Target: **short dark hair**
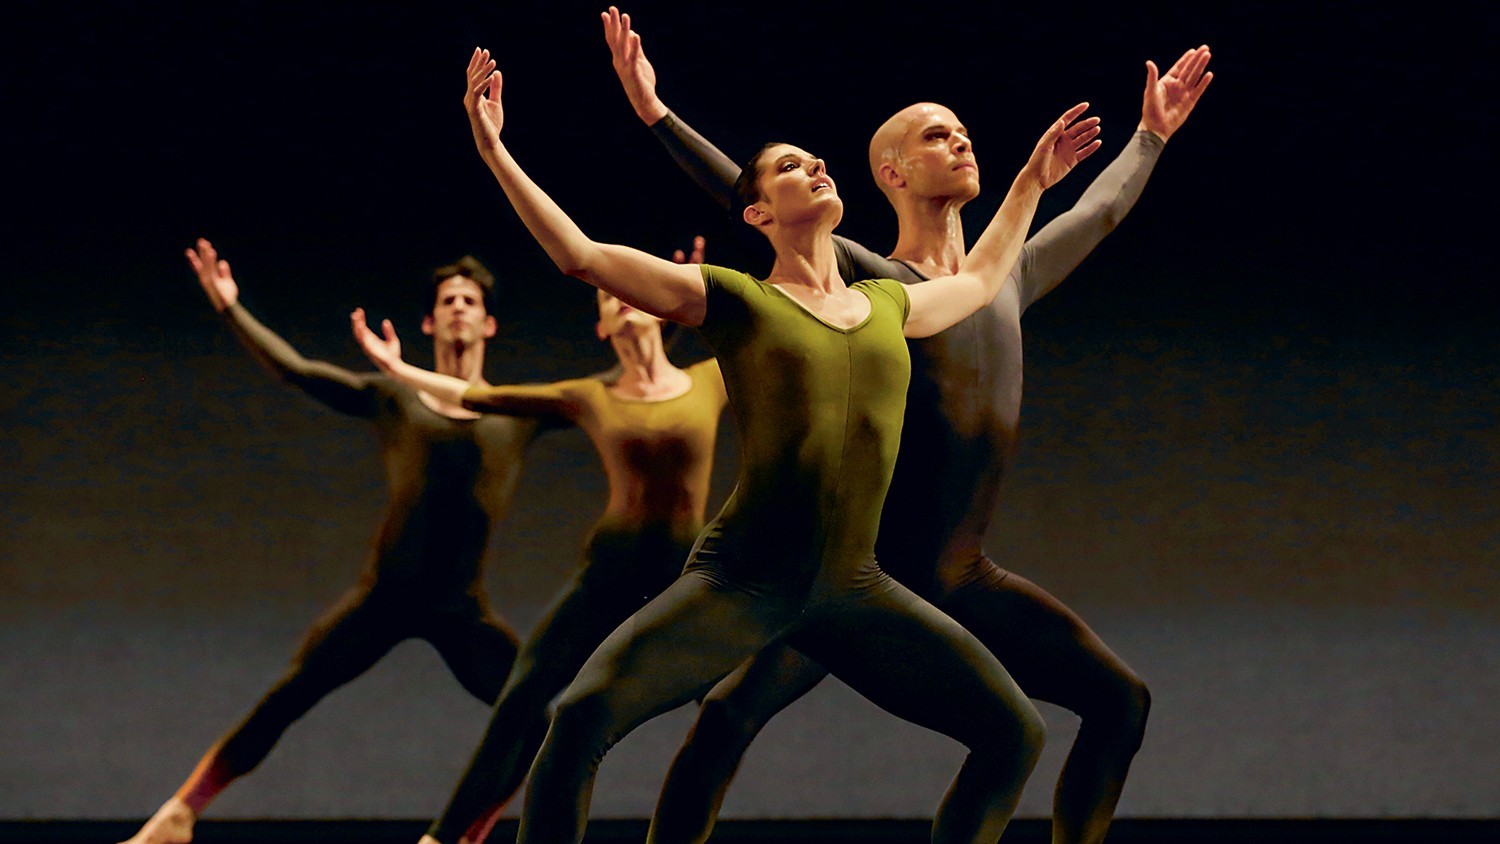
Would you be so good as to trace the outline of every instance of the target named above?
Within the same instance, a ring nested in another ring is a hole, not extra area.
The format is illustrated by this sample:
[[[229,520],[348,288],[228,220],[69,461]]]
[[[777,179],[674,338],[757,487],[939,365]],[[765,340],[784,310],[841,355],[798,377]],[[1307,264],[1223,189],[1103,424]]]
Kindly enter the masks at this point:
[[[466,278],[480,287],[486,315],[494,315],[496,309],[495,294],[495,281],[493,276],[473,255],[465,255],[452,264],[437,267],[433,271],[425,304],[424,315],[432,315],[437,299],[438,289],[443,282],[455,276]]]
[[[742,169],[733,186],[736,195],[744,206],[749,206],[759,201],[763,198],[757,182],[761,174],[760,164],[765,152],[773,147],[786,145],[782,142],[768,142],[760,147],[752,156]]]

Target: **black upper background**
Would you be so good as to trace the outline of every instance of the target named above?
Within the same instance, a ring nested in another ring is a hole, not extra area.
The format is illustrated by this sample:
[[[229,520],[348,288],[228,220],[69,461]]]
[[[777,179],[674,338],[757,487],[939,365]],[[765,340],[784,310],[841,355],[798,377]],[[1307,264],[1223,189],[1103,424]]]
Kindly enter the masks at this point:
[[[1127,237],[1114,238],[1108,273],[1085,267],[1075,282],[1084,292],[1047,305],[1059,320],[1106,315],[1301,323],[1319,331],[1431,336],[1486,328],[1497,298],[1479,266],[1495,116],[1486,99],[1496,15],[1489,4],[1110,4],[818,4],[642,2],[631,7],[668,104],[737,159],[770,138],[796,142],[827,159],[847,204],[841,232],[884,250],[894,241],[894,220],[865,173],[864,146],[873,128],[894,109],[921,98],[950,104],[973,131],[987,189],[967,217],[977,232],[1048,119],[1083,98],[1103,117],[1105,148],[1045,199],[1039,221],[1067,206],[1135,128],[1145,57],[1166,68],[1184,48],[1211,43],[1216,81],[1184,130],[1170,143]],[[664,251],[702,230],[716,263],[744,261],[728,241],[729,224],[674,167],[630,111],[610,68],[594,3],[133,3],[13,6],[4,84],[9,218],[2,257],[7,318],[44,335],[59,310],[171,321],[164,308],[202,309],[179,253],[199,233],[217,240],[256,300],[292,293],[288,307],[341,319],[349,299],[410,309],[395,289],[464,251],[485,257],[520,304],[572,284],[558,278],[511,214],[473,149],[461,107],[460,75],[473,45],[490,47],[506,75],[507,141],[522,164],[594,237]]]

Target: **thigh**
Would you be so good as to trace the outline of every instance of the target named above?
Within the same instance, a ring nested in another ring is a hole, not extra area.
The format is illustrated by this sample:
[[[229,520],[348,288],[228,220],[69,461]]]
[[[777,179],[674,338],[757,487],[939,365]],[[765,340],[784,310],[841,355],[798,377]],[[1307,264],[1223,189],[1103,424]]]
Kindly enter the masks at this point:
[[[520,642],[513,630],[480,599],[471,599],[458,606],[445,609],[433,615],[427,624],[426,637],[442,657],[454,675],[470,694],[491,705],[495,703],[516,660]]]
[[[588,658],[564,696],[565,701],[592,697],[606,701],[610,720],[625,732],[647,719],[696,698],[759,649],[788,622],[792,613],[774,602],[750,592],[724,588],[699,572],[688,572],[616,628]]]
[[[1133,672],[1074,611],[1036,584],[1016,574],[1005,572],[987,561],[989,572],[964,584],[939,602],[939,606],[971,631],[999,658],[1028,696],[1080,712],[1101,697],[1101,691],[1126,680],[1135,681]]]
[[[833,675],[891,714],[965,742],[1001,722],[1036,719],[1034,708],[997,659],[969,631],[904,587],[890,580],[888,588],[873,591],[827,610],[787,639],[789,643],[823,665]]]
[[[559,593],[537,627],[523,645],[509,688],[523,687],[540,693],[548,700],[566,687],[589,657],[612,631],[639,609],[639,602],[622,600],[618,591],[600,587],[605,584],[587,582],[584,571],[578,571]]]
[[[784,642],[776,642],[757,653],[716,684],[704,700],[728,703],[739,718],[762,724],[815,687],[828,675],[828,671],[820,664]]]
[[[315,685],[324,693],[351,680],[365,672],[402,640],[411,634],[406,620],[395,606],[361,585],[350,590],[307,631],[293,659],[288,675],[282,684]]]

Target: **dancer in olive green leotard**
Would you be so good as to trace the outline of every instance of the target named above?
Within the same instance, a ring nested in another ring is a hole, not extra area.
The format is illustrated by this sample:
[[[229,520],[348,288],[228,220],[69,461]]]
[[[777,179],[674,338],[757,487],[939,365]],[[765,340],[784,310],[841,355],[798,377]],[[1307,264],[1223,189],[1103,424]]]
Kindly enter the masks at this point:
[[[548,727],[547,707],[608,633],[676,579],[703,524],[718,421],[727,400],[717,361],[710,359],[680,371],[666,358],[660,320],[599,291],[598,335],[610,341],[618,358],[618,376],[609,383],[593,377],[542,385],[479,387],[403,363],[393,332],[383,341],[365,326],[362,311],[354,315],[355,334],[373,361],[398,381],[476,410],[526,416],[560,417],[584,429],[594,444],[609,480],[607,508],[585,542],[585,562],[555,598],[551,608],[524,645],[494,711],[491,723],[447,809],[432,829],[435,838],[483,838],[523,779]],[[701,237],[692,259],[701,262]]]
[[[533,767],[520,827],[520,842],[581,841],[594,774],[607,749],[643,721],[692,699],[773,638],[786,636],[879,706],[962,741],[971,751],[934,820],[935,841],[991,842],[1003,828],[1039,750],[1041,720],[998,662],[962,628],[880,571],[872,559],[876,525],[896,452],[909,369],[904,337],[938,333],[987,303],[1002,286],[1042,191],[1098,146],[1096,119],[1075,122],[1086,106],[1076,106],[1049,128],[959,273],[914,287],[876,278],[847,288],[838,274],[831,236],[843,206],[821,160],[789,144],[770,144],[746,167],[744,219],[769,237],[778,259],[766,281],[710,266],[696,272],[628,248],[591,241],[521,170],[501,141],[500,77],[485,51],[474,51],[465,99],[476,144],[519,216],[559,268],[651,313],[699,328],[718,356],[741,436],[741,468],[735,493],[699,539],[684,575],[608,636],[564,692]]]
[[[488,607],[480,570],[492,530],[507,508],[519,474],[523,450],[546,425],[542,421],[498,415],[481,415],[373,373],[356,373],[324,362],[307,360],[253,317],[238,300],[239,290],[228,265],[207,240],[186,253],[207,296],[243,344],[275,375],[337,411],[370,420],[376,428],[390,499],[360,581],[309,630],[289,669],[246,718],[211,747],[175,795],[131,839],[132,844],[167,844],[190,841],[197,816],[234,780],[252,771],[270,752],[286,729],[326,695],[365,672],[403,639],[423,638],[435,647],[467,691],[487,704],[495,702],[518,651],[516,635]],[[476,260],[468,258],[435,271],[423,331],[432,336],[438,368],[461,383],[481,385],[485,342],[496,330],[489,306],[492,277]]]
[[[1139,129],[1075,204],[1027,241],[1005,287],[991,304],[939,335],[910,342],[913,370],[899,454],[883,516],[900,528],[880,532],[875,549],[882,568],[960,622],[993,652],[1029,696],[1066,707],[1083,719],[1056,788],[1053,823],[1054,844],[1087,844],[1103,840],[1145,728],[1150,697],[1144,682],[1071,610],[1039,586],[996,565],[983,550],[983,540],[1015,448],[1022,390],[1022,313],[1061,281],[1130,213],[1165,145],[1183,124],[1213,77],[1207,45],[1186,52],[1164,74],[1148,61]],[[889,259],[836,235],[835,247],[845,279],[884,276],[915,285],[956,265],[966,252],[961,225],[946,225],[979,190],[978,167],[966,128],[948,107],[922,102],[901,110],[882,125],[870,142],[870,171],[896,211],[901,233]],[[692,844],[706,840],[742,754],[764,724],[823,680],[826,670],[785,644],[776,644],[724,680],[705,698],[697,721],[668,775],[648,838],[652,844]],[[739,166],[669,111],[656,94],[656,72],[646,58],[629,16],[612,7],[602,17],[615,68],[634,109],[680,165],[727,210],[733,210]]]

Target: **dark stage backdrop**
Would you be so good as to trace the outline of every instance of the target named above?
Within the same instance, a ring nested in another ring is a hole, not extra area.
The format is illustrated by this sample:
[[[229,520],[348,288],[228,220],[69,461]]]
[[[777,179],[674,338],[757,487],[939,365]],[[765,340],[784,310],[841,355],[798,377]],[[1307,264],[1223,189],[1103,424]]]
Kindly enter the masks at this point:
[[[1131,134],[1148,56],[1165,67],[1183,50],[1209,41],[1218,80],[1163,158],[1135,213],[1069,280],[1025,317],[1028,389],[1019,458],[989,540],[993,556],[1073,605],[1152,685],[1155,710],[1120,811],[1130,816],[1495,816],[1500,813],[1500,585],[1497,295],[1481,261],[1493,223],[1491,51],[1497,15],[1489,4],[882,4],[642,3],[634,11],[669,105],[738,158],[768,138],[795,141],[827,158],[848,206],[841,232],[882,250],[894,242],[894,219],[864,173],[864,142],[885,115],[919,98],[951,104],[973,130],[987,188],[966,219],[976,235],[1048,119],[1085,97],[1104,118],[1104,150],[1046,198],[1039,220],[1064,210]],[[731,226],[658,149],[617,90],[593,4],[135,3],[11,6],[1,85],[7,216],[0,253],[0,464],[0,819],[143,817],[171,793],[204,749],[276,679],[305,626],[355,578],[385,497],[370,430],[272,382],[240,349],[206,305],[180,254],[195,235],[211,236],[233,263],[249,308],[306,354],[363,369],[345,320],[353,305],[396,319],[416,360],[426,361],[413,297],[429,267],[473,251],[498,271],[506,298],[488,372],[493,381],[567,378],[608,363],[592,336],[589,290],[557,274],[520,227],[473,150],[460,104],[462,69],[475,43],[494,49],[506,74],[507,139],[520,161],[593,236],[664,252],[703,232],[714,262],[744,263]],[[487,716],[424,645],[412,643],[316,709],[258,771],[211,810],[215,817],[427,817],[439,810]],[[753,748],[724,812],[735,817],[928,816],[962,753],[828,683],[776,722]],[[586,439],[565,431],[533,448],[513,511],[496,538],[488,584],[496,606],[523,631],[575,562],[578,542],[603,500],[603,482]],[[605,760],[595,815],[643,817],[690,714],[680,711],[642,728]],[[1046,707],[1051,742],[1020,812],[1041,816],[1077,719]],[[726,434],[715,503],[733,476],[733,437]]]

